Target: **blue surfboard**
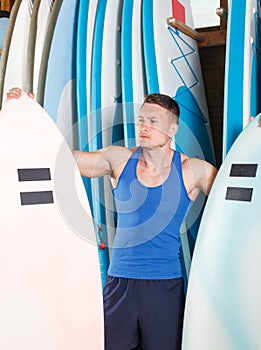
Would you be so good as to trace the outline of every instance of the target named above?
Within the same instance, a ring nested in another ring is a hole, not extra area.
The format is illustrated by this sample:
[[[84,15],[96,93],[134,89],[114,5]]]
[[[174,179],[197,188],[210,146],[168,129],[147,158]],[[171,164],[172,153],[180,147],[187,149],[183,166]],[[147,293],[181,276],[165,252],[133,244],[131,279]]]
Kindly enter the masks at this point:
[[[74,123],[76,122],[76,90],[75,86],[76,68],[76,43],[77,27],[79,0],[70,1],[68,0],[63,0],[56,22],[51,45],[48,61],[44,94],[43,107],[53,119],[71,146],[77,147],[77,136],[72,128]]]
[[[83,151],[89,151],[89,132],[87,116],[88,116],[87,101],[87,65],[91,66],[91,62],[87,61],[87,49],[89,42],[87,45],[87,36],[89,16],[89,12],[90,0],[80,0],[78,19],[77,35],[76,58],[76,92],[77,114],[78,136],[78,148]],[[92,211],[91,185],[91,181],[85,177],[83,177],[83,181],[90,204]]]
[[[88,117],[91,135],[90,144],[90,150],[94,151],[105,146],[120,142],[123,138],[121,129],[122,123],[120,103],[121,99],[120,58],[120,28],[121,16],[122,0],[99,0],[97,8],[93,38],[92,62],[91,79],[89,92],[90,94],[90,113]],[[92,179],[92,188],[93,213],[97,235],[99,240],[104,242],[110,246],[114,232],[114,204],[109,179]],[[109,252],[107,247],[100,252],[102,280],[105,283],[109,261]]]
[[[4,43],[4,41],[8,24],[9,20],[9,16],[10,16],[9,12],[5,11],[0,11],[0,47],[2,50]]]
[[[241,1],[231,0],[229,10],[225,67],[224,111],[223,130],[223,160],[234,141],[249,121],[249,116],[256,116],[261,110],[260,93],[261,89],[260,72],[260,64],[261,60],[260,43],[261,36],[260,27],[260,0]]]

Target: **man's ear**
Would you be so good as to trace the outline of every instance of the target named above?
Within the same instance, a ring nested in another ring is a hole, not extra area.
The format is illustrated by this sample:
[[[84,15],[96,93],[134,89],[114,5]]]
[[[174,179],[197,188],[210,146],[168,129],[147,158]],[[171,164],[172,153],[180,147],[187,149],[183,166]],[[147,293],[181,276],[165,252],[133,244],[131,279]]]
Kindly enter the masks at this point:
[[[176,123],[172,123],[171,126],[169,133],[169,135],[171,138],[177,133],[178,129],[178,124]]]

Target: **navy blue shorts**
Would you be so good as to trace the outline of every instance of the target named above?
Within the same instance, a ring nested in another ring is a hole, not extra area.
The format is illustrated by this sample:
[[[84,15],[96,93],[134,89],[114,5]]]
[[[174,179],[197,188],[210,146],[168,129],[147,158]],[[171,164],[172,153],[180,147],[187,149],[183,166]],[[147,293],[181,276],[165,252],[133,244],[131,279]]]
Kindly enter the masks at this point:
[[[183,282],[182,278],[163,280],[142,280],[121,278],[117,278],[108,276],[106,282],[103,295],[104,299],[105,333],[105,350],[129,350],[141,345],[144,350],[180,350],[181,346],[182,330],[185,300]]]

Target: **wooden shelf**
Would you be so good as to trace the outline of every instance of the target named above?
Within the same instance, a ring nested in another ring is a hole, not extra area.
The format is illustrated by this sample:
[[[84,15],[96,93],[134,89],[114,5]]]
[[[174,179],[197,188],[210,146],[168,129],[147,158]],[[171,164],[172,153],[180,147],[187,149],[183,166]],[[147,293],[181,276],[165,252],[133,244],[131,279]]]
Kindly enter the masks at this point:
[[[0,9],[1,11],[5,11],[10,12],[13,5],[14,4],[14,0],[1,0],[0,3]]]
[[[199,42],[198,43],[198,47],[200,48],[218,46],[225,46],[226,44],[226,35],[227,31],[224,29],[225,30],[220,30],[204,32],[200,32],[200,34],[204,39],[203,41]]]

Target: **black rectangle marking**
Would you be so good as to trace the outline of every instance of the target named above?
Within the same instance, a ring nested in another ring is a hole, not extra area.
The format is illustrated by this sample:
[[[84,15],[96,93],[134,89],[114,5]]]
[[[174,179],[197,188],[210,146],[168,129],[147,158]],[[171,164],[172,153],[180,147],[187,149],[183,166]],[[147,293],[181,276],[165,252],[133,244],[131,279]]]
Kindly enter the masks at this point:
[[[30,169],[18,169],[18,178],[20,182],[25,181],[46,181],[51,180],[51,177],[50,168],[32,168]]]
[[[45,204],[49,204],[54,203],[53,194],[53,192],[51,191],[40,191],[36,192],[21,192],[20,195],[21,201],[21,205],[30,205]]]
[[[243,201],[251,202],[252,198],[253,188],[249,188],[233,187],[228,187],[226,192],[226,196],[225,198],[226,200]]]
[[[255,177],[256,175],[258,164],[233,164],[231,165],[230,176],[233,177]]]

